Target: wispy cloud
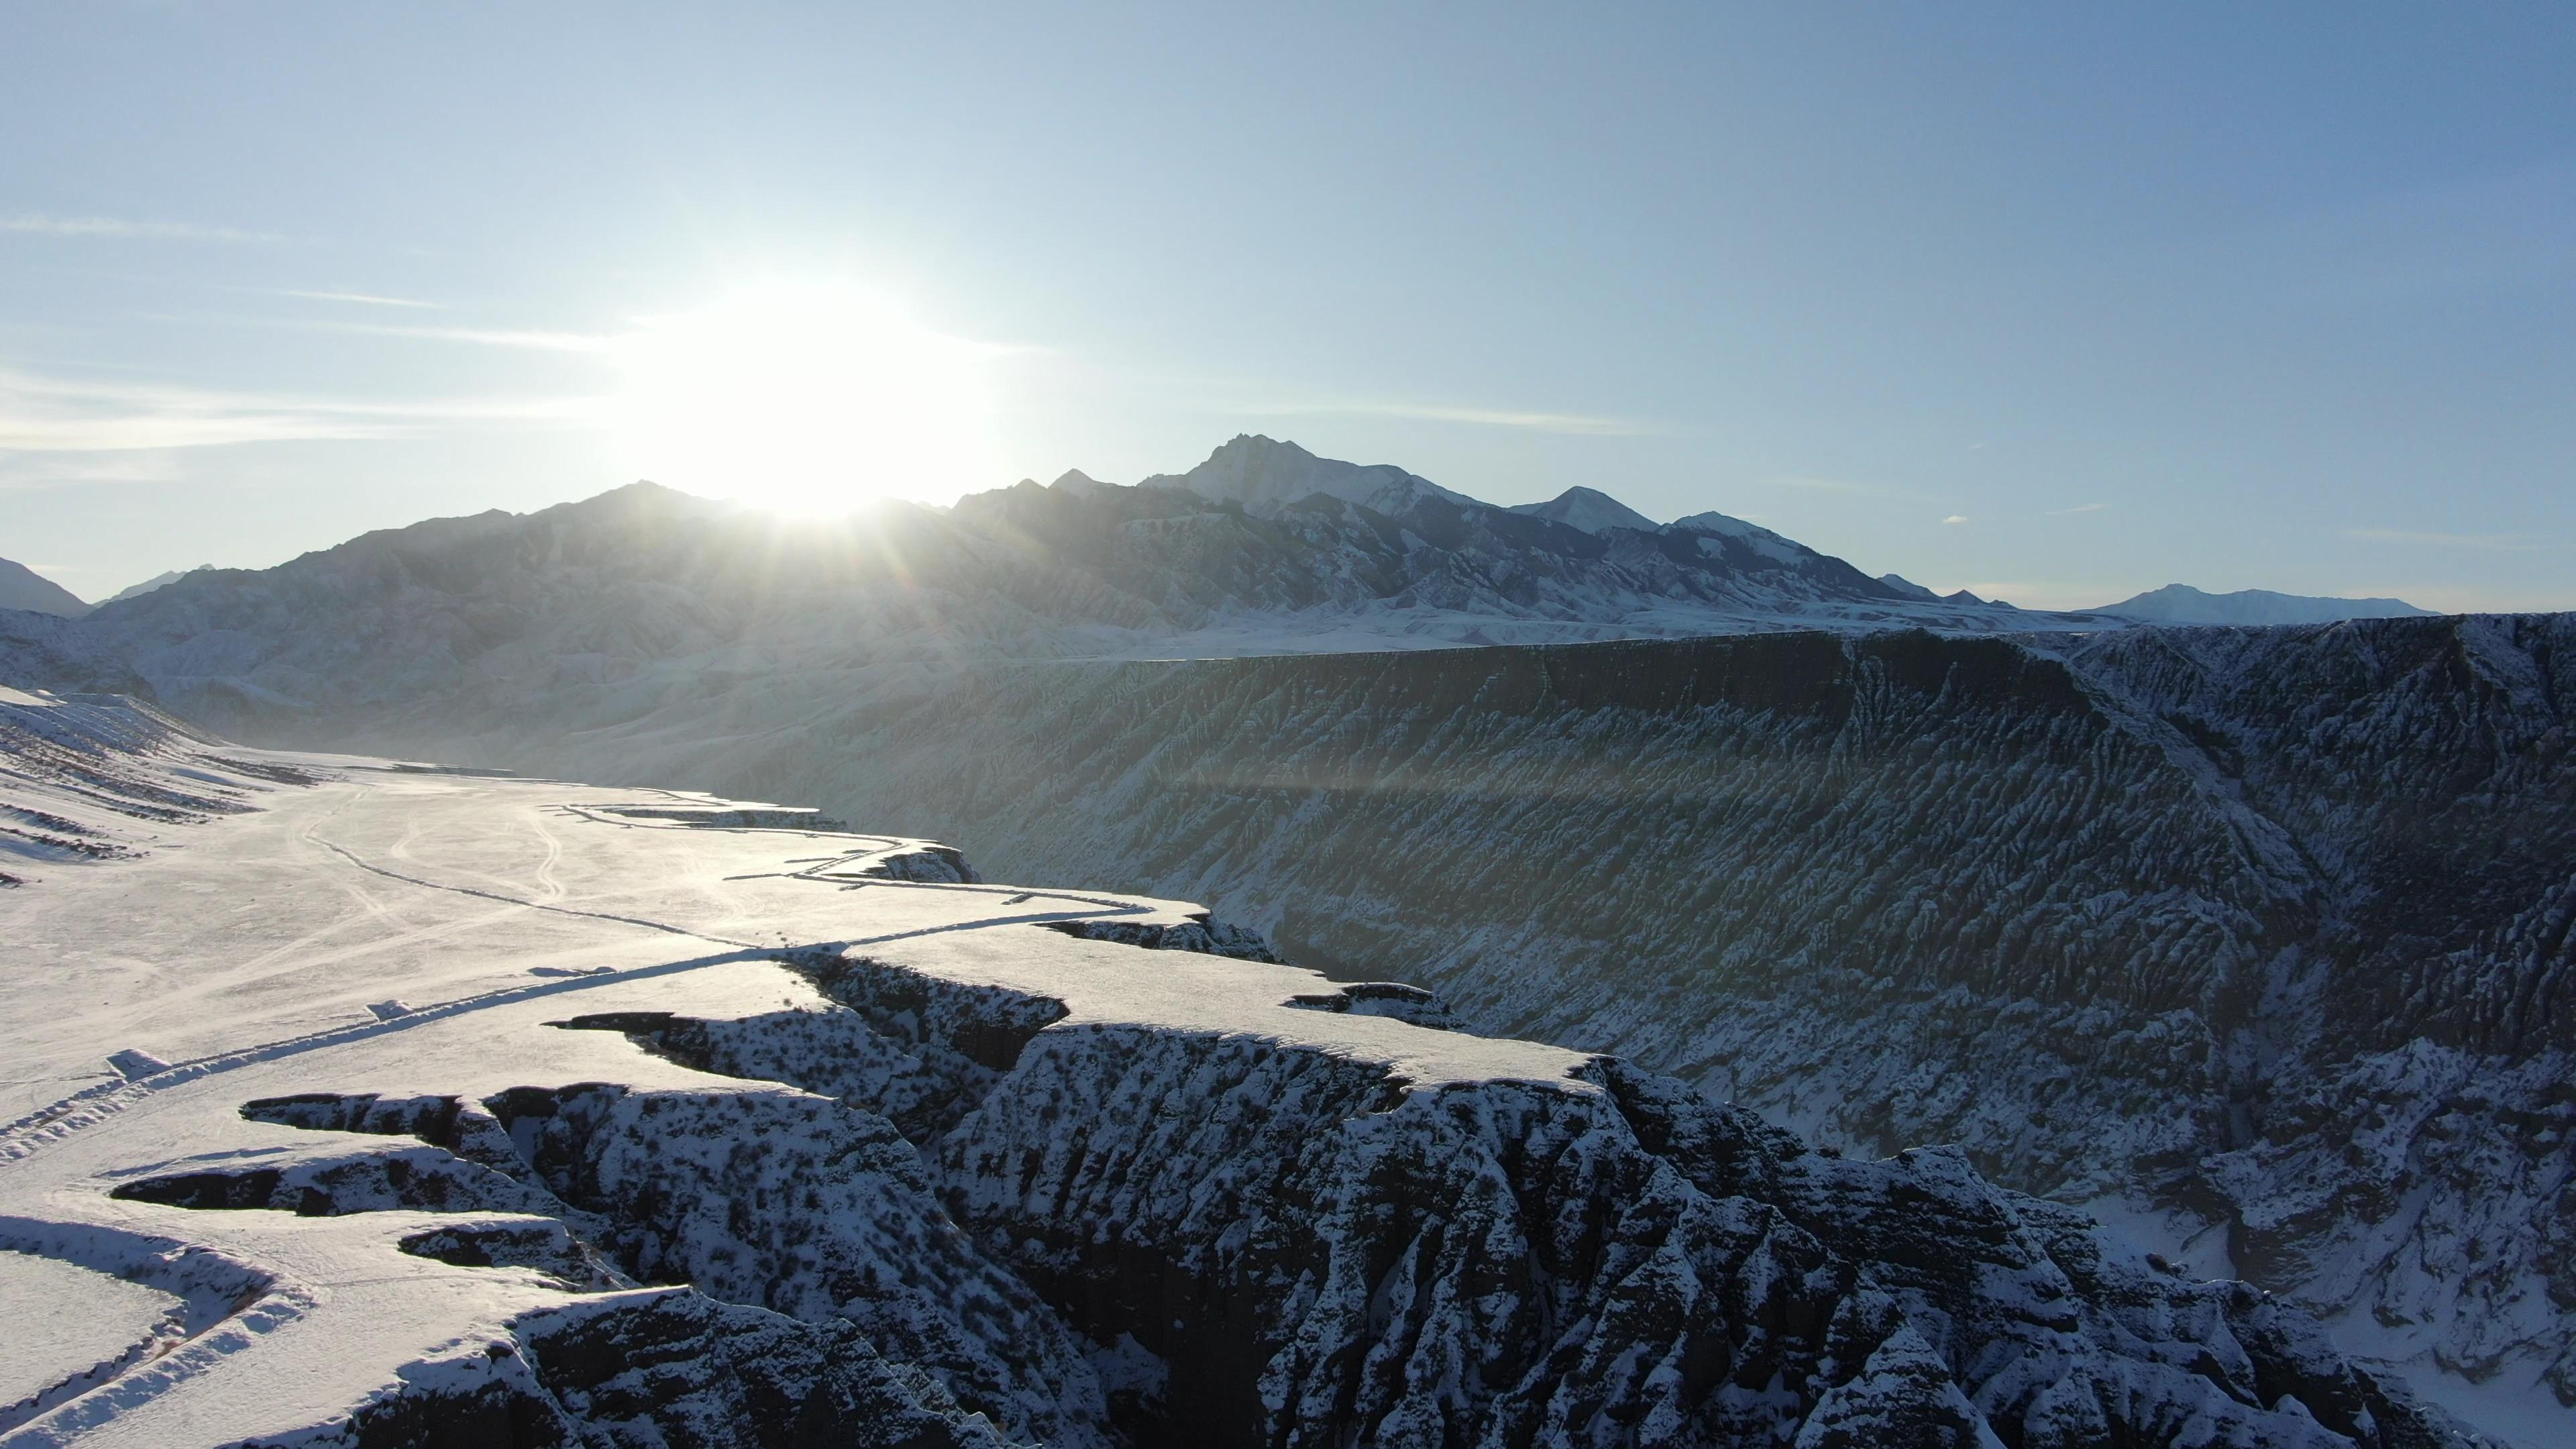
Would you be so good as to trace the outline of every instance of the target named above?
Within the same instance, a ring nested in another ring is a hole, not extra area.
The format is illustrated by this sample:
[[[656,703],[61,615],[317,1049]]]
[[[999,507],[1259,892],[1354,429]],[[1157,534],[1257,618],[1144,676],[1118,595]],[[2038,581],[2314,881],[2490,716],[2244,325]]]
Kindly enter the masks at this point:
[[[1966,515],[1952,514],[1945,517],[1942,521],[1945,525],[1965,525],[1971,521]]]
[[[2065,508],[2047,510],[2047,516],[2068,516],[2095,512],[2107,509],[2109,505],[2103,502],[2094,502]]]
[[[348,322],[317,319],[275,320],[275,325],[305,329],[521,349],[602,354],[614,351],[620,343],[618,338],[558,331]]]
[[[2344,536],[2358,540],[2496,552],[2533,552],[2544,546],[2542,541],[2525,535],[2503,534],[2473,534],[2391,529],[2347,529]]]
[[[299,299],[409,309],[445,310],[445,304],[423,300],[359,293],[285,289],[271,289],[271,294]]]
[[[29,213],[0,217],[0,232],[70,237],[229,243],[269,243],[287,240],[280,234],[224,227],[162,221],[142,221],[103,217],[66,217]]]
[[[144,320],[188,324],[206,324],[400,338],[519,349],[606,355],[616,352],[628,339],[623,336],[534,329],[498,328],[362,321],[313,316],[278,316],[211,313],[166,313],[140,312],[133,315]],[[373,301],[384,305],[424,307],[443,310],[442,304],[409,302],[404,299],[362,298],[351,295],[345,299]],[[327,294],[296,293],[289,295],[318,296]]]
[[[596,419],[600,404],[584,398],[521,399],[501,398],[390,402],[228,392],[183,386],[64,379],[0,370],[0,453],[77,453],[158,450],[281,441],[374,439],[407,436],[464,424],[562,424]]]
[[[1637,420],[1606,416],[1395,401],[1344,401],[1269,405],[1257,410],[1288,414],[1379,416],[1516,429],[1572,435],[1611,436],[1640,436],[1656,430]]]

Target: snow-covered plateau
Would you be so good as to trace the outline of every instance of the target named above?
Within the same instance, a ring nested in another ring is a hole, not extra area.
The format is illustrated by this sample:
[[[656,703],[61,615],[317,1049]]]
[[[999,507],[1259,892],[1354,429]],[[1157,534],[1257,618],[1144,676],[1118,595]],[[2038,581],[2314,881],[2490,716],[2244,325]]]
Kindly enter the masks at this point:
[[[1755,1116],[1614,1058],[1462,1032],[1422,989],[1330,982],[1183,902],[980,881],[955,850],[775,806],[363,758],[241,749],[121,699],[0,693],[9,1104],[0,1135],[0,1301],[10,1312],[0,1445],[1503,1445],[2438,1445],[2477,1441],[2342,1351],[2305,1311],[2246,1283],[2201,1278],[2063,1206],[1993,1187],[1953,1148],[1866,1161],[1812,1149]]]

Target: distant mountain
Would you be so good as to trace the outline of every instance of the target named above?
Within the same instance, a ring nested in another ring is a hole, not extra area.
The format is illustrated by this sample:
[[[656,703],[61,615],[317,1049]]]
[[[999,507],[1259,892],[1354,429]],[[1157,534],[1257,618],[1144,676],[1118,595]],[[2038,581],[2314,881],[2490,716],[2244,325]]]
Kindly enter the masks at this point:
[[[1560,523],[1597,535],[1615,527],[1651,532],[1659,527],[1653,521],[1606,494],[1592,488],[1577,486],[1568,489],[1553,500],[1511,506],[1511,511]]]
[[[64,588],[21,564],[0,558],[0,608],[24,610],[66,618],[78,618],[89,613],[92,607]]]
[[[212,568],[212,565],[200,565],[193,569],[167,571],[142,582],[128,587],[102,600],[102,604],[113,603],[145,594],[174,582],[190,573]]]
[[[2184,584],[2172,584],[2093,611],[2163,624],[2250,625],[2315,624],[2367,618],[2432,617],[2435,613],[2394,598],[2340,598],[2290,595],[2255,588],[2215,595]]]
[[[971,660],[1212,657],[1739,634],[1809,628],[1990,633],[1998,611],[1925,599],[1748,521],[1708,512],[1649,529],[1584,527],[1480,502],[1398,468],[1324,460],[1289,442],[1239,436],[1190,471],[1121,487],[1076,472],[967,497],[946,510],[893,502],[820,526],[642,484],[521,517],[497,511],[373,533],[264,571],[203,569],[100,611],[70,640],[25,640],[28,658],[88,657],[132,666],[163,705],[240,736],[339,747],[498,751],[579,729],[619,732],[657,718],[678,737],[765,713],[791,695],[819,702],[848,692],[852,672]],[[2090,615],[2011,615],[2016,630],[2097,630],[2110,622]],[[622,771],[620,745],[585,766]]]
[[[1487,506],[1391,465],[1360,465],[1318,457],[1296,444],[1257,435],[1238,435],[1186,474],[1149,476],[1139,487],[1183,487],[1207,499],[1240,503],[1256,512],[1269,511],[1320,494],[1391,515],[1401,514],[1423,501],[1436,499],[1453,505]]]

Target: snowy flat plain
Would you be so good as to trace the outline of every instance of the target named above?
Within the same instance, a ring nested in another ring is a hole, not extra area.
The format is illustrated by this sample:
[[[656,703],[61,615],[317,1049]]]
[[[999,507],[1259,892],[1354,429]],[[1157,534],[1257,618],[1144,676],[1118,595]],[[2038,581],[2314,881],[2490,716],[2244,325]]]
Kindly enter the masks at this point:
[[[1060,998],[1074,1023],[1138,1022],[1274,1036],[1388,1064],[1413,1083],[1500,1077],[1559,1081],[1585,1058],[1555,1048],[1428,1030],[1383,1017],[1290,1009],[1290,996],[1334,988],[1306,969],[1073,938],[1040,923],[1090,919],[1177,926],[1197,910],[1184,903],[1072,891],[875,879],[860,872],[916,841],[782,828],[712,828],[619,812],[699,805],[704,798],[440,773],[357,759],[227,749],[225,759],[170,778],[241,796],[257,808],[194,823],[109,826],[79,784],[21,785],[11,797],[140,853],[100,859],[29,844],[0,903],[11,969],[0,973],[0,1011],[12,1046],[0,1150],[0,1298],[13,1319],[50,1321],[42,1352],[13,1343],[0,1443],[165,1446],[291,1434],[496,1339],[509,1316],[568,1297],[561,1286],[526,1268],[453,1266],[399,1250],[398,1241],[455,1216],[398,1210],[313,1218],[275,1211],[206,1211],[110,1197],[117,1183],[202,1169],[282,1168],[346,1149],[346,1136],[243,1120],[244,1101],[312,1092],[482,1096],[523,1085],[739,1086],[649,1055],[616,1032],[555,1030],[546,1023],[600,1011],[674,1011],[717,1020],[821,1003],[807,981],[768,958],[781,947],[837,943],[920,972]],[[261,783],[261,769],[319,775],[312,785]]]

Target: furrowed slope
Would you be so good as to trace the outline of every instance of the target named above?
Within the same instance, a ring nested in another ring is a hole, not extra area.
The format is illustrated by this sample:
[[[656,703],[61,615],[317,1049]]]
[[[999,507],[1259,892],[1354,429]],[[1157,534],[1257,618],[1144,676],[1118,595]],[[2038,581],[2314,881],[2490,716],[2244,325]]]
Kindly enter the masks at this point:
[[[923,833],[965,839],[1014,876],[1099,879],[1197,897],[1273,930],[1292,957],[1363,977],[1403,961],[1483,1027],[1634,1055],[1866,1151],[1951,1140],[2003,1181],[2077,1202],[2117,1196],[2225,1230],[2193,1248],[2341,1312],[2392,1356],[2425,1356],[2474,1380],[2576,1391],[2571,1365],[2569,997],[2576,783],[2566,751],[2568,618],[2386,620],[2306,629],[2124,632],[2059,656],[2003,640],[1804,636],[1426,654],[969,670],[893,688],[787,749],[706,761],[704,784],[819,797]]]

